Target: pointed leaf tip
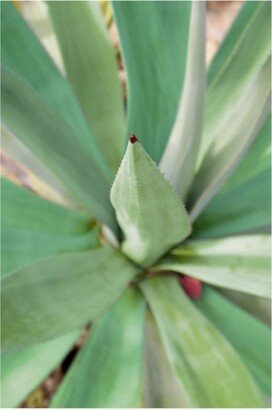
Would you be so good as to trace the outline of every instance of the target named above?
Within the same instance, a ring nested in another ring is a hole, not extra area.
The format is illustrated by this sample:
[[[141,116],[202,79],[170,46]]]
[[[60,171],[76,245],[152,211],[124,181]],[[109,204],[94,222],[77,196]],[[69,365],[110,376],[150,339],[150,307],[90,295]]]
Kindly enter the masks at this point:
[[[116,216],[120,226],[124,234],[124,241],[122,244],[122,250],[132,259],[136,262],[145,266],[149,266],[153,263],[174,245],[179,243],[189,235],[191,231],[191,227],[189,218],[180,199],[160,172],[157,166],[145,151],[143,147],[140,143],[132,145],[128,141],[128,146],[111,190],[110,199],[116,212]]]
[[[129,139],[132,144],[134,144],[134,143],[139,141],[137,137],[133,134],[131,132]]]

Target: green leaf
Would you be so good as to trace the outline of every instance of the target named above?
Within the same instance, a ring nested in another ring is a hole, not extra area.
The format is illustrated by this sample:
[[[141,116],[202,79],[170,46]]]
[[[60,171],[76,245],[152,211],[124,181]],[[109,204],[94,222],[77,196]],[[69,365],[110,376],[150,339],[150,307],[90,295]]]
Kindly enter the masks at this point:
[[[144,147],[154,161],[158,162],[162,155],[174,122],[184,81],[189,32],[191,3],[189,1],[183,2],[153,1],[144,2],[130,1],[113,1],[112,4],[128,76],[128,116],[127,133],[134,133],[141,138]]]
[[[78,209],[78,205],[71,197],[67,190],[54,175],[31,151],[2,124],[1,125],[1,147],[5,156],[12,158],[12,161],[17,163],[22,168],[24,168],[32,188],[38,192],[42,192],[43,196],[44,197],[58,203],[69,207],[73,209]]]
[[[176,271],[196,278],[208,283],[221,287],[237,290],[247,293],[264,297],[270,297],[270,247],[271,241],[270,236],[252,235],[254,236],[244,236],[213,240],[206,241],[202,240],[189,241],[185,244],[175,249],[164,259],[159,264],[155,269]]]
[[[158,328],[150,311],[147,316],[145,330],[145,346],[144,369],[143,392],[143,408],[186,408],[185,400],[177,378],[172,369],[167,358]]]
[[[228,121],[223,124],[221,129],[218,125],[218,130],[215,138],[200,167],[193,184],[189,200],[191,212],[190,211],[191,219],[194,221],[206,205],[219,190],[229,176],[234,170],[246,153],[257,134],[261,126],[269,108],[270,95],[270,58],[268,58],[252,82],[248,86],[244,93],[242,93],[239,99],[239,108],[234,103],[235,111],[229,119],[226,114]],[[228,86],[228,93],[232,93],[231,92]]]
[[[110,198],[116,212],[116,216],[120,226],[124,232],[125,240],[122,246],[123,251],[136,262],[147,266],[153,262],[170,248],[181,241],[190,234],[191,228],[188,216],[180,199],[160,172],[155,164],[145,151],[140,143],[132,136],[129,143],[123,160],[119,169],[111,191]]]
[[[219,288],[218,291],[225,297],[236,305],[242,309],[246,311],[259,320],[268,326],[271,326],[271,298],[265,298],[253,295],[246,294],[241,292],[234,291],[232,290]]]
[[[235,187],[234,189],[221,194],[213,200],[196,221],[194,225],[194,238],[213,238],[242,233],[250,233],[251,230],[263,227],[269,225],[271,220],[271,172],[268,170],[261,173],[252,180],[246,182],[240,186]]]
[[[254,142],[246,155],[236,170],[227,181],[217,196],[213,199],[194,223],[194,238],[205,238],[237,234],[257,229],[270,224],[271,218],[271,171],[270,167],[271,143],[271,116],[269,115]]]
[[[271,396],[271,382],[270,378],[271,372],[271,353],[270,349],[271,343],[271,334],[270,329],[231,303],[214,291],[209,287],[205,286],[203,290],[202,297],[196,301],[196,305],[207,318],[220,330],[239,353],[244,362],[255,378],[263,392],[267,397]]]
[[[96,218],[102,222],[109,225],[112,229],[116,229],[116,223],[114,219],[113,210],[108,199],[109,187],[111,178],[97,156],[95,151],[89,151],[77,142],[77,134],[72,127],[53,111],[34,89],[7,69],[2,66],[2,117],[4,124],[34,152],[59,178],[85,208]]]
[[[1,9],[1,13],[2,63],[36,90],[45,101],[59,114],[61,118],[68,122],[77,134],[74,136],[78,142],[82,144],[87,150],[97,150],[96,145],[76,99],[70,87],[53,62],[37,38],[17,11],[12,2],[3,2]],[[98,152],[97,157],[101,154]]]
[[[246,182],[251,181],[263,172],[271,168],[270,158],[271,154],[271,114],[269,114],[265,120],[256,138],[251,146],[249,150],[235,171],[226,182],[222,189],[222,192],[226,192],[231,190],[238,186],[240,186]]]
[[[253,87],[260,72],[265,62],[268,58],[270,54],[270,33],[271,19],[270,15],[271,7],[271,3],[264,1],[254,2],[246,1],[241,11],[222,44],[211,64],[211,67],[208,73],[208,88],[206,97],[205,108],[204,132],[201,144],[199,159],[199,165],[204,155],[216,139],[221,139],[225,132],[225,127],[229,124],[233,127],[240,122],[239,118],[244,102],[248,98],[246,94],[251,92],[250,88]],[[255,101],[255,116],[256,120],[261,110],[260,101]],[[270,88],[268,82],[267,93]]]
[[[85,116],[93,131],[98,145],[111,166],[116,170],[120,163],[123,146],[124,126],[124,114],[121,89],[113,47],[110,43],[98,5],[93,2],[70,2],[66,3],[49,1],[48,5],[61,50],[68,78],[74,90]]]
[[[18,407],[21,403],[50,373],[61,361],[69,351],[81,332],[77,331],[47,342],[41,345],[14,352],[9,352],[2,355],[1,360],[1,372],[2,394],[2,407],[13,408]]]
[[[3,349],[10,349],[19,348],[49,339],[70,331],[83,325],[92,320],[110,307],[118,298],[136,273],[137,269],[133,266],[113,248],[107,246],[96,249],[55,256],[32,264],[22,269],[16,270],[4,276],[2,280],[2,304],[3,308],[2,321],[2,343]]]
[[[42,199],[30,192],[15,185],[4,178],[1,182],[2,193],[2,229],[1,233],[2,237],[2,274],[23,266],[43,258],[66,252],[73,251],[85,250],[99,246],[99,237],[97,228],[91,230],[92,224],[85,214],[78,212],[69,210],[53,203]]]
[[[144,300],[139,292],[132,288],[127,290],[122,297],[110,310],[94,323],[86,343],[80,352],[52,401],[51,407],[57,407],[103,408],[112,407],[131,408],[139,406],[141,392],[143,331],[145,307]]]
[[[163,343],[170,364],[177,377],[187,403],[187,407],[209,407],[213,408],[232,407],[263,407],[264,403],[256,386],[251,376],[241,361],[238,355],[228,342],[206,318],[196,309],[185,295],[175,278],[169,276],[153,278],[141,283],[141,287],[154,315]]]
[[[250,31],[256,29],[258,23],[257,18],[264,5],[263,2],[247,1],[243,3],[239,13],[226,35],[221,45],[218,49],[209,66],[207,79],[209,86],[218,77],[224,73],[228,66],[241,51],[247,55],[250,60],[249,49],[243,51],[243,45],[248,35],[250,35]],[[260,41],[260,39],[256,39],[256,41]],[[268,6],[266,4],[266,11]],[[240,64],[243,64],[241,60]]]
[[[205,31],[205,25],[206,13],[205,2],[193,2],[192,6],[189,37],[188,52],[184,84],[179,107],[174,125],[162,158],[160,162],[160,168],[172,185],[183,199],[186,199],[188,191],[194,176],[196,162],[202,131],[202,126],[204,103],[205,81],[205,40],[206,36]]]

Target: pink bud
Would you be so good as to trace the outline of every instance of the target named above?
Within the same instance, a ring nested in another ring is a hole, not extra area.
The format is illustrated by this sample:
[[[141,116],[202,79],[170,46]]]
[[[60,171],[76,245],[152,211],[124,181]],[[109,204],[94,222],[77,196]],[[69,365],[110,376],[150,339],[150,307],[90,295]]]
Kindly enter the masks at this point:
[[[194,278],[192,278],[190,277],[185,275],[180,278],[180,282],[186,294],[192,299],[197,299],[201,296],[202,290],[202,285],[200,281]]]

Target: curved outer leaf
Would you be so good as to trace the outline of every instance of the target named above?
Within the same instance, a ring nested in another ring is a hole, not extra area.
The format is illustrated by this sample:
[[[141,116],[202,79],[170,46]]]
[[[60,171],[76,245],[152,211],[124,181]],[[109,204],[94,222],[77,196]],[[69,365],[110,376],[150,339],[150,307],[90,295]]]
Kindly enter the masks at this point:
[[[118,302],[105,314],[95,322],[91,330],[88,340],[80,352],[52,401],[51,407],[58,407],[103,408],[112,407],[129,408],[138,407],[140,400],[142,376],[142,354],[145,305],[144,300],[140,293],[134,289],[127,289]]]
[[[194,221],[213,196],[218,192],[220,188],[239,163],[253,141],[259,130],[267,113],[270,99],[269,95],[270,91],[270,59],[268,59],[259,72],[253,82],[239,100],[240,107],[236,106],[236,110],[228,120],[228,123],[217,133],[217,137],[209,149],[197,174],[190,192],[190,197],[189,201],[191,210],[190,215],[192,220]]]
[[[202,131],[202,124],[204,104],[205,80],[206,73],[205,70],[205,36],[206,2],[194,1],[192,5],[189,37],[188,52],[184,84],[179,107],[174,125],[165,150],[159,166],[161,170],[181,197],[185,200],[192,181],[194,176],[196,162]]]
[[[67,206],[73,209],[78,209],[78,205],[73,200],[67,190],[54,175],[31,151],[2,124],[1,125],[1,149],[5,156],[12,158],[12,162],[16,162],[17,166],[24,169],[30,184],[34,191],[43,197],[65,206]]]
[[[107,35],[102,17],[99,13],[98,5],[93,2],[88,3],[83,1],[71,1],[66,3],[62,2],[48,2],[50,12],[62,53],[68,78],[74,90],[85,116],[93,131],[98,145],[113,169],[117,170],[121,159],[124,130],[124,114],[121,89],[114,52]]]
[[[202,237],[205,238],[237,234],[260,228],[270,224],[271,218],[271,166],[270,162],[271,158],[271,114],[266,119],[258,135],[245,157],[225,184],[218,195],[211,201],[194,223],[194,228],[193,237],[198,238]]]
[[[62,120],[39,95],[35,90],[7,69],[2,66],[2,116],[4,124],[34,152],[61,180],[80,202],[94,217],[107,224],[114,230],[116,226],[112,209],[108,197],[110,178],[105,169],[101,167],[95,156],[95,152],[90,152],[78,143],[75,131],[68,123]]]
[[[167,358],[158,328],[150,311],[146,319],[145,333],[145,347],[143,393],[143,407],[148,408],[186,408],[184,397],[177,378],[172,369]]]
[[[2,274],[21,267],[39,259],[70,251],[74,251],[85,250],[99,246],[99,238],[97,229],[91,229],[92,222],[83,213],[72,211],[44,200],[4,179],[1,180],[2,196],[2,229],[1,233],[2,239]]]
[[[222,75],[232,61],[239,53],[243,47],[243,43],[256,23],[255,20],[263,6],[263,1],[258,2],[245,0],[238,15],[231,26],[224,39],[221,45],[218,49],[209,66],[207,78],[208,86],[220,75]],[[249,50],[244,50],[242,51],[248,55]],[[266,6],[265,5],[267,11],[267,4]]]
[[[112,248],[106,246],[93,250],[67,254],[46,259],[19,270],[14,271],[2,278],[2,343],[3,349],[14,349],[52,338],[79,327],[92,320],[103,312],[115,302],[137,271],[128,261]]]
[[[68,122],[70,126],[78,133],[73,137],[89,151],[96,151],[96,156],[103,164],[103,160],[96,146],[93,135],[92,136],[75,97],[67,82],[62,76],[49,56],[43,47],[17,11],[12,2],[3,2],[1,9],[1,25],[2,51],[1,55],[3,64],[35,89],[48,104],[59,114],[61,118]]]
[[[214,291],[209,287],[205,286],[203,290],[202,297],[195,302],[197,306],[206,317],[213,322],[216,327],[220,330],[239,353],[266,396],[271,397],[271,353],[270,349],[271,343],[271,334],[270,329],[231,303]]]
[[[2,355],[1,360],[2,405],[2,407],[11,408],[19,406],[29,393],[39,385],[52,370],[56,367],[69,351],[76,340],[79,336],[80,332],[76,331],[37,346],[14,352],[9,352]]]
[[[202,240],[198,241],[189,241],[184,245],[179,248],[173,249],[169,256],[162,260],[155,269],[176,271],[196,278],[211,284],[244,292],[265,297],[271,297],[270,282],[270,247],[271,241],[270,236],[256,236],[250,236],[230,237],[230,238],[206,241]]]
[[[269,169],[257,175],[252,181],[247,181],[240,186],[216,196],[213,200],[200,216],[194,223],[194,238],[212,238],[245,233],[250,234],[252,230],[264,227],[270,224],[271,218],[271,173]]]
[[[16,1],[15,6],[20,14],[43,46],[61,73],[64,73],[64,66],[61,54],[54,31],[53,25],[50,18],[47,6],[45,1],[41,0],[37,0],[37,1],[29,3],[30,2],[22,2]]]
[[[152,1],[145,2],[129,1],[113,1],[112,5],[119,34],[128,77],[128,118],[127,131],[141,136],[144,147],[154,161],[158,162],[162,155],[175,119],[184,79],[190,17],[190,11],[191,5],[189,1],[184,2]]]
[[[225,297],[239,307],[244,310],[268,326],[271,326],[271,298],[265,298],[253,295],[246,294],[241,292],[225,289],[219,288],[218,291]]]
[[[241,114],[245,100],[247,100],[247,93],[254,84],[259,73],[270,54],[271,44],[270,45],[271,7],[271,3],[266,1],[252,2],[246,1],[239,15],[211,64],[211,71],[208,72],[208,89],[206,94],[204,128],[204,132],[201,144],[198,163],[201,164],[203,158],[209,147],[213,145],[214,141],[222,139],[226,140],[225,128],[229,123],[233,129],[239,124],[240,120],[237,114]],[[255,108],[255,119],[262,110],[261,102],[253,99],[253,104]],[[267,89],[268,91],[270,82],[268,82]]]
[[[263,407],[261,396],[253,380],[237,354],[228,342],[206,318],[196,309],[185,295],[174,277],[157,277],[141,283],[141,287],[151,308],[160,332],[169,362],[178,379],[188,406],[197,407]]]
[[[125,240],[122,246],[123,251],[136,262],[147,266],[151,264],[171,247],[180,242],[189,235],[191,228],[188,216],[181,201],[177,195],[160,172],[152,160],[144,150],[140,143],[132,136],[112,188],[110,198],[116,212],[116,216],[125,236]]]

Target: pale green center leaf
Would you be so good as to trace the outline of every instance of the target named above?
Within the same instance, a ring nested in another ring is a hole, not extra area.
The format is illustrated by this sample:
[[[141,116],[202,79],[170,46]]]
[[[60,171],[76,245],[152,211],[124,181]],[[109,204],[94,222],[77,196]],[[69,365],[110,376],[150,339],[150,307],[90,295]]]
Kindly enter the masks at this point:
[[[122,248],[126,255],[138,263],[147,266],[151,264],[173,246],[179,243],[190,234],[191,228],[188,216],[181,200],[171,187],[152,160],[145,151],[140,143],[133,136],[129,142],[127,150],[118,172],[111,191],[111,201],[116,212],[116,216],[125,237]]]

